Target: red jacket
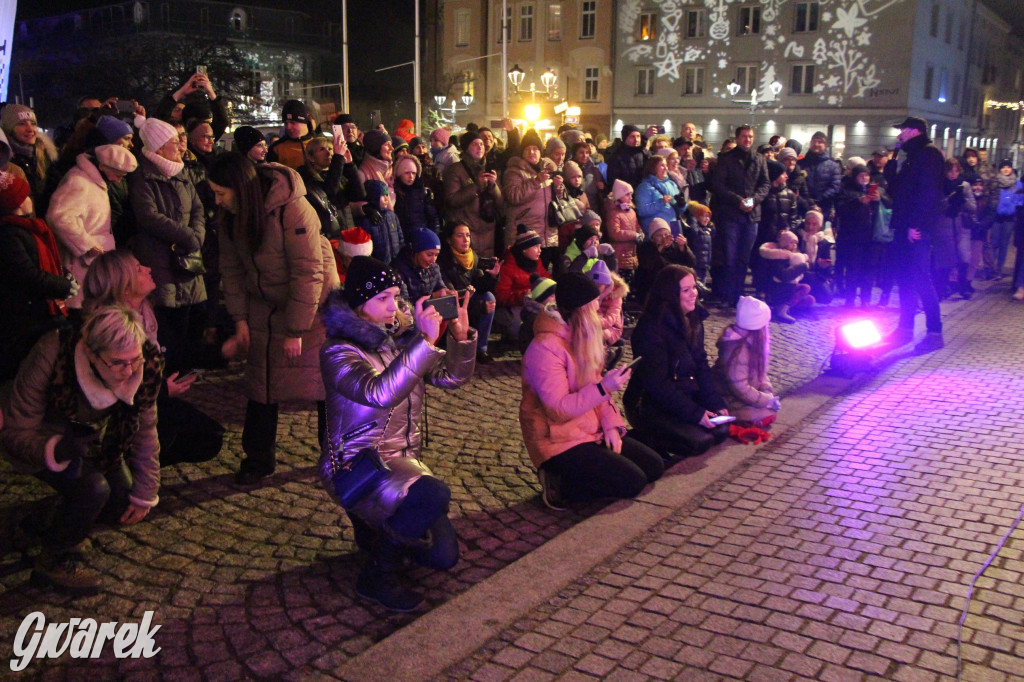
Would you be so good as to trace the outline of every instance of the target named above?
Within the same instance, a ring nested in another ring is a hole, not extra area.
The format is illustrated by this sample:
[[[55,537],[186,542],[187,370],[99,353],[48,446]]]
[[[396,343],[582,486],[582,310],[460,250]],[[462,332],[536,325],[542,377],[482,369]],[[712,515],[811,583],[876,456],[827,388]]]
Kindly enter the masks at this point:
[[[506,251],[498,278],[495,290],[495,297],[499,306],[511,307],[522,306],[524,297],[529,294],[532,289],[530,281],[530,274],[521,268],[515,260],[510,248]],[[542,277],[551,278],[542,263],[538,261],[536,272]]]

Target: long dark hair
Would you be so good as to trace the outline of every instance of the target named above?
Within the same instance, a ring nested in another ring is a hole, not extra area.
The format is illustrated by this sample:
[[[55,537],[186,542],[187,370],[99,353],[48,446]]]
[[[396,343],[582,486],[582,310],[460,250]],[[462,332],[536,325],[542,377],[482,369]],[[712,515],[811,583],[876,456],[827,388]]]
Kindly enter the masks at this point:
[[[687,275],[696,279],[695,271],[688,267],[676,264],[669,264],[660,270],[656,276],[648,293],[643,312],[644,316],[653,316],[657,329],[663,329],[667,326],[683,330],[687,342],[691,344],[695,342],[700,326],[700,320],[695,310],[684,314],[680,302],[680,283]]]
[[[245,156],[235,151],[219,155],[208,171],[208,180],[218,185],[232,190],[235,194],[236,210],[233,214],[220,206],[219,213],[222,229],[226,229],[228,238],[234,241],[243,243],[250,252],[258,250],[262,240],[263,229],[262,222],[264,211],[264,189],[254,163]]]

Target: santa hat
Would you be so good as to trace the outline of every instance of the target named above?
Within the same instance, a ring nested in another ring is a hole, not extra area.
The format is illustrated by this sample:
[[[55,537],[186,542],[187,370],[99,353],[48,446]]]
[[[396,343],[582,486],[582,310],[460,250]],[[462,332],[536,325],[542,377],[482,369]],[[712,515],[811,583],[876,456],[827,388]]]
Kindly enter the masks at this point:
[[[340,254],[348,257],[363,256],[370,256],[372,252],[373,247],[371,235],[359,227],[355,227],[341,231],[340,236],[338,249]]]

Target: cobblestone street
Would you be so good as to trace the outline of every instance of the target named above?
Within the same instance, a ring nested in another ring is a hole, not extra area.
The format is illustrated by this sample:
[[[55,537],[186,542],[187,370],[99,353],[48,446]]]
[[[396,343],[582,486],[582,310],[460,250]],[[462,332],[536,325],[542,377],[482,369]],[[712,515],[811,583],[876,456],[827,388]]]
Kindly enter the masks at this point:
[[[676,678],[685,673],[743,677],[773,669],[776,679],[852,668],[885,677],[894,670],[949,672],[949,615],[962,604],[962,574],[974,571],[1019,505],[1010,489],[991,500],[985,491],[1000,488],[979,460],[1002,456],[1000,478],[1013,481],[1012,452],[998,436],[1019,408],[1006,401],[1024,373],[1015,352],[1023,309],[1006,303],[1001,292],[943,306],[954,320],[946,351],[898,363],[855,394],[832,401],[804,427],[760,449],[756,459],[649,531],[637,526],[633,543],[447,672],[449,677],[504,680],[521,668],[532,679],[578,675]],[[193,392],[195,403],[228,426],[224,452],[213,462],[164,468],[160,505],[143,524],[126,529],[98,529],[89,563],[102,574],[105,589],[95,597],[75,600],[28,586],[27,579],[38,544],[19,529],[19,520],[49,497],[48,489],[4,464],[0,580],[0,659],[9,660],[14,632],[26,614],[40,609],[51,623],[86,616],[102,621],[139,620],[152,609],[161,653],[154,660],[115,660],[108,647],[99,661],[35,661],[18,679],[80,679],[85,669],[90,679],[307,679],[332,673],[363,652],[600,511],[598,506],[554,513],[543,506],[517,423],[519,356],[511,354],[482,369],[468,387],[456,392],[429,391],[430,445],[423,458],[453,490],[452,518],[462,544],[461,561],[449,574],[417,569],[410,574],[427,593],[428,606],[415,614],[391,615],[356,598],[352,589],[362,558],[357,555],[348,521],[315,479],[315,413],[301,409],[281,415],[278,473],[251,492],[234,486],[244,405],[237,371],[211,372]],[[773,382],[785,395],[817,377],[832,351],[834,326],[852,312],[835,306],[795,325],[773,325]],[[1017,638],[1002,631],[1007,614],[991,629],[969,620],[970,662],[1014,654]],[[908,668],[924,638],[932,643],[930,664]],[[714,313],[707,326],[709,345],[729,319]],[[991,608],[1012,608],[1012,579],[1006,595]],[[894,325],[895,308],[870,313]],[[973,442],[950,461],[948,446]],[[991,316],[998,324],[983,334],[980,321]],[[1002,593],[983,590],[978,605]]]

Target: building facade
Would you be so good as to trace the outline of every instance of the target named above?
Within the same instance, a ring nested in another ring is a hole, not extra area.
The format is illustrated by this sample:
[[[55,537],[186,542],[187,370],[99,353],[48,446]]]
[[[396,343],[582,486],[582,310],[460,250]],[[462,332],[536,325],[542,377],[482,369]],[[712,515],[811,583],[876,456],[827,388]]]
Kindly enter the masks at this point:
[[[977,0],[706,0],[622,0],[617,3],[613,114],[613,135],[625,124],[662,125],[673,135],[685,121],[693,121],[714,149],[740,124],[754,123],[761,141],[775,134],[806,141],[816,129],[828,132],[835,154],[864,155],[880,143],[892,143],[895,133],[891,124],[908,115],[922,116],[932,124],[932,136],[947,153],[959,153],[966,144],[988,148],[993,156],[1012,152],[1020,138],[1020,111],[1011,106],[1024,98],[1021,37],[1012,35],[1009,25]]]
[[[471,120],[485,126],[506,116],[522,120],[527,119],[526,105],[535,103],[539,108],[538,128],[554,130],[562,121],[564,112],[555,113],[556,104],[579,108],[579,125],[595,133],[608,131],[611,125],[612,100],[613,14],[615,3],[608,0],[467,0],[442,0],[438,38],[441,61],[438,90],[449,98],[459,99],[466,90],[474,96],[467,112],[456,111],[456,123],[463,125]],[[507,71],[517,67],[525,73],[517,94],[507,77]],[[558,78],[551,92],[544,92],[541,76],[550,69]],[[507,87],[507,110],[502,110],[503,94]],[[502,69],[502,53],[506,55],[507,70]],[[425,103],[433,100],[430,96],[424,96]],[[506,12],[503,23],[502,5]]]

